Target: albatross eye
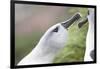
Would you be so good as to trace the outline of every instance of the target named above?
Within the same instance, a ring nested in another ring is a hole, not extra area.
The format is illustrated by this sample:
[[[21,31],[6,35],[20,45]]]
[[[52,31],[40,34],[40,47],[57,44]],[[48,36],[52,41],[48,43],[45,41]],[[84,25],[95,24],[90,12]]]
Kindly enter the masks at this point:
[[[57,27],[52,31],[54,32],[58,32],[58,27]]]

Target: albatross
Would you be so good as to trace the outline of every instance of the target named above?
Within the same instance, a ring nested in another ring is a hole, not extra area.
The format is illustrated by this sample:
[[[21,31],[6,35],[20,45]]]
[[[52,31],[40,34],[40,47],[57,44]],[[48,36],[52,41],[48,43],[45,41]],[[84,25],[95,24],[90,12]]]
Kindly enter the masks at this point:
[[[86,49],[85,54],[84,61],[93,61],[94,59],[94,9],[90,8],[88,9],[89,11],[89,13],[87,17],[89,22],[89,26],[86,40]]]
[[[19,62],[18,65],[27,65],[40,64],[44,64],[53,63],[53,60],[55,56],[65,45],[67,41],[68,37],[68,30],[69,26],[70,26],[81,17],[80,13],[75,13],[71,18],[63,22],[59,23],[58,23],[49,28],[41,38],[39,42],[33,50]]]

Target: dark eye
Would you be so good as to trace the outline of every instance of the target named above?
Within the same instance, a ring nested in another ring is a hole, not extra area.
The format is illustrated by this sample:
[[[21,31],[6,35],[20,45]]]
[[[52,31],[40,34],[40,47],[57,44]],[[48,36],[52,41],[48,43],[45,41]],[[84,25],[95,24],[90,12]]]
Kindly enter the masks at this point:
[[[52,31],[54,32],[58,32],[58,27],[57,27]]]

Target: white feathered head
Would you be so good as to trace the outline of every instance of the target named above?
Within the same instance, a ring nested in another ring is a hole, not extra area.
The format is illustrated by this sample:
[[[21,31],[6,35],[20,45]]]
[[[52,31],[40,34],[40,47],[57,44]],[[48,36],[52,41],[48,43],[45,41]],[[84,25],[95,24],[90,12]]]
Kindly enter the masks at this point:
[[[76,14],[72,16],[69,20],[59,23],[58,23],[55,25],[54,25],[48,29],[41,39],[40,42],[45,45],[49,45],[57,48],[63,47],[66,42],[68,38],[68,34],[67,30],[69,27],[71,25],[77,20],[81,17],[79,13],[76,13]]]

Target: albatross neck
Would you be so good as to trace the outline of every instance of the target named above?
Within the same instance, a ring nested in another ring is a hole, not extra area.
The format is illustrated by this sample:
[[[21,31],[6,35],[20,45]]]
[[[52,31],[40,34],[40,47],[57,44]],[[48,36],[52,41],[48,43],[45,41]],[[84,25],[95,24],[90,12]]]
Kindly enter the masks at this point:
[[[32,50],[33,54],[36,55],[35,57],[42,57],[49,60],[50,61],[52,61],[57,54],[61,49],[59,48],[55,48],[53,45],[52,47],[46,44],[45,45],[43,44],[41,45],[39,44],[35,47],[37,48],[34,48],[33,52]],[[38,54],[35,54],[33,53],[37,53]]]

